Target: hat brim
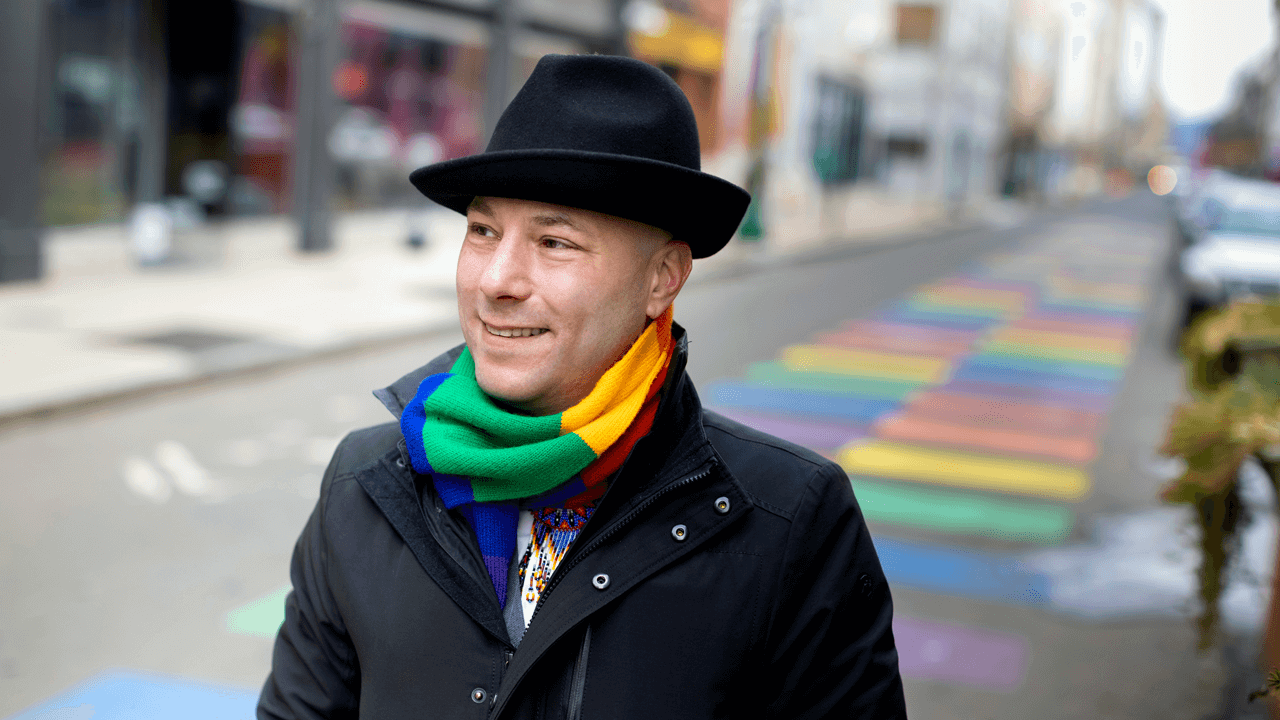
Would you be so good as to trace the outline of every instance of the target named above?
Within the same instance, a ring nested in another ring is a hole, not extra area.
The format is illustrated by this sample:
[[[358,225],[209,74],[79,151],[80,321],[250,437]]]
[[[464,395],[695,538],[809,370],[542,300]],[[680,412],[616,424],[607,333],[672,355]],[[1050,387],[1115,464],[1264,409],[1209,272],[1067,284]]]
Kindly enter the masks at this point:
[[[577,150],[541,149],[488,152],[422,167],[410,174],[410,182],[429,199],[464,215],[475,196],[504,197],[545,202],[590,210],[645,223],[670,232],[674,239],[689,244],[694,258],[708,257],[724,247],[736,231],[749,204],[750,195],[740,187],[718,177],[670,163],[631,156]]]

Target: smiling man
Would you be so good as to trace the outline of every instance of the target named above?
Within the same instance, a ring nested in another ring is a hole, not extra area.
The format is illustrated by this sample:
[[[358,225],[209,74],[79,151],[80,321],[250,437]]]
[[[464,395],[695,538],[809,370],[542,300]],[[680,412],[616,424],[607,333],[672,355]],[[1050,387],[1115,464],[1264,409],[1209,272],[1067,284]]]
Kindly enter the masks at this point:
[[[468,216],[457,272],[459,318],[466,343],[375,394],[399,421],[353,433],[341,443],[323,479],[319,501],[295,548],[291,572],[293,587],[258,710],[259,718],[894,718],[905,716],[888,587],[847,478],[839,467],[815,454],[703,410],[684,368],[689,347],[671,309],[697,258],[714,254],[730,240],[750,199],[742,189],[702,171],[692,109],[678,87],[663,72],[633,59],[595,56],[546,56],[504,113],[485,153],[421,168],[410,179],[427,197]]]

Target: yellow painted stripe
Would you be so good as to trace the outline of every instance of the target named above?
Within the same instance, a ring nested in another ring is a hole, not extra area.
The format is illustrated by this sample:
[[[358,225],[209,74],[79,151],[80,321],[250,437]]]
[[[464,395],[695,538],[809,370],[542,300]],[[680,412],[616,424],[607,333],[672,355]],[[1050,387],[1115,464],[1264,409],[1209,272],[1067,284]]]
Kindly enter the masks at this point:
[[[1127,354],[1089,349],[1055,347],[1026,343],[990,341],[983,344],[981,348],[984,352],[1015,356],[1052,360],[1061,360],[1098,365],[1123,366],[1127,361]]]
[[[838,451],[837,460],[849,474],[853,474],[924,482],[948,486],[1031,495],[1068,500],[1081,500],[1090,490],[1089,476],[1078,469],[1059,465],[930,448],[880,441],[860,443],[856,440]]]
[[[1128,340],[1075,333],[1067,333],[1006,327],[997,330],[989,336],[992,341],[1035,344],[1044,346],[1076,348],[1127,355],[1131,344]]]
[[[821,372],[853,376],[935,383],[944,381],[949,371],[951,361],[941,358],[934,358],[814,345],[802,345],[787,347],[782,354],[782,363],[787,369],[802,372]]]
[[[1023,293],[1012,291],[963,287],[957,286],[939,286],[922,291],[919,295],[941,302],[949,303],[959,303],[984,307],[998,308],[1013,311],[1025,308],[1027,299]]]

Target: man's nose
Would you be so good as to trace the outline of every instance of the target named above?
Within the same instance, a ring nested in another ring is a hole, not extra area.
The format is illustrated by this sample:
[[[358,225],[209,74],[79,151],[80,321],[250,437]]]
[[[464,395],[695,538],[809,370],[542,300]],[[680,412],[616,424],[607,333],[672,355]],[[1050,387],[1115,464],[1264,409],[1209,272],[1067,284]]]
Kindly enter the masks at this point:
[[[529,264],[532,260],[528,245],[513,233],[501,239],[489,257],[481,278],[480,289],[491,300],[508,298],[522,300],[529,296],[531,289]]]

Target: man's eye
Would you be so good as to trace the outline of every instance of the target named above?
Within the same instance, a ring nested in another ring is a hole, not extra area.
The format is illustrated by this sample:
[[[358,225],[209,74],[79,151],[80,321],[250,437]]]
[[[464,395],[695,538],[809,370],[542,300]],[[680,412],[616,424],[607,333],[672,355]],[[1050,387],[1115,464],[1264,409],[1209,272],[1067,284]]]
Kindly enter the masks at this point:
[[[547,237],[542,239],[543,246],[552,249],[569,249],[573,247],[569,244],[556,238]]]
[[[497,236],[492,229],[482,225],[476,224],[471,225],[471,231],[476,234],[485,237]]]

